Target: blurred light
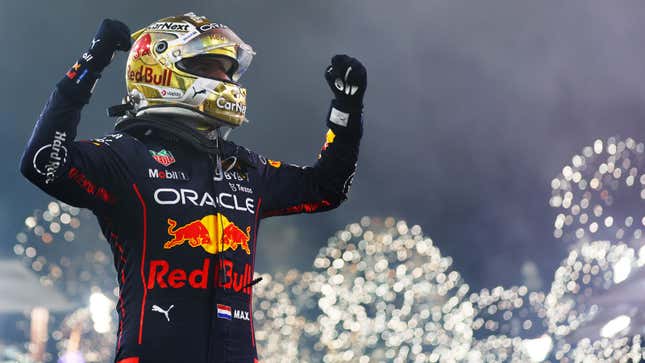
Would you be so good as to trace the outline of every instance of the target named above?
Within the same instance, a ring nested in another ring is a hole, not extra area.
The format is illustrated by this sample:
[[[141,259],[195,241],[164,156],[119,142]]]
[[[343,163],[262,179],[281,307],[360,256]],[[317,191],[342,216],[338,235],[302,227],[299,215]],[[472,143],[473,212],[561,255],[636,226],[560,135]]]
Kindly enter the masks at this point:
[[[644,245],[640,247],[638,254],[639,255],[638,260],[638,265],[641,266],[645,265],[645,245]]]
[[[620,283],[626,279],[629,275],[631,271],[631,259],[626,256],[619,259],[615,264],[613,268],[613,280],[616,284]]]
[[[593,148],[594,148],[594,152],[597,154],[599,154],[602,152],[603,148],[603,144],[602,140],[598,139],[596,140],[595,140]]]
[[[631,318],[625,315],[621,315],[606,323],[602,328],[600,332],[600,335],[605,338],[610,338],[614,336],[625,329],[628,328],[631,322]]]
[[[85,361],[81,352],[75,351],[77,352],[67,352],[65,353],[59,358],[58,363],[85,363]]]
[[[540,362],[544,361],[553,348],[553,340],[549,335],[545,334],[540,337],[533,339],[523,339],[522,344],[532,362]]]
[[[28,247],[25,251],[26,256],[30,258],[32,258],[36,256],[36,249],[32,247]]]
[[[110,331],[111,325],[111,315],[114,305],[112,301],[103,294],[99,292],[96,292],[91,294],[89,301],[89,307],[94,329],[98,333],[106,333]]]
[[[25,225],[30,229],[36,226],[37,224],[36,218],[32,216],[25,218]]]

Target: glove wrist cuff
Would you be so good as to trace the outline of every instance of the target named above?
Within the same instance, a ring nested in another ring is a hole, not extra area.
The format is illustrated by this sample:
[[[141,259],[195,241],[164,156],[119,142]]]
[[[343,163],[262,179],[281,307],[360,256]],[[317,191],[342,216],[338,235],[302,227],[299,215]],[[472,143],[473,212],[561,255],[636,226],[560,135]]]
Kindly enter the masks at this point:
[[[332,107],[333,107],[343,112],[350,113],[361,113],[363,109],[363,105],[361,100],[361,102],[349,102],[344,100],[340,100],[336,97],[332,102]]]
[[[338,105],[335,99],[332,103],[328,111],[326,124],[335,134],[342,138],[349,137],[354,139],[361,138],[363,130],[362,119],[362,107],[353,109],[345,107],[342,107],[346,105]]]

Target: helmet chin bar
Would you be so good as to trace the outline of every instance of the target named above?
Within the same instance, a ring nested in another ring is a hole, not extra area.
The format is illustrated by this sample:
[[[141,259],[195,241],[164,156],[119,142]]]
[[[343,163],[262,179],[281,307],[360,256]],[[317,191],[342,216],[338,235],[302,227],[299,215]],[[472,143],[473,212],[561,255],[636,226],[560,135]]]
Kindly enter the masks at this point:
[[[136,112],[135,117],[143,117],[150,116],[159,117],[188,125],[193,128],[207,133],[210,131],[224,127],[230,128],[225,135],[225,139],[228,134],[235,126],[223,121],[214,118],[195,110],[185,107],[174,105],[163,106],[159,105],[142,108]],[[201,125],[207,128],[206,130],[200,130]]]

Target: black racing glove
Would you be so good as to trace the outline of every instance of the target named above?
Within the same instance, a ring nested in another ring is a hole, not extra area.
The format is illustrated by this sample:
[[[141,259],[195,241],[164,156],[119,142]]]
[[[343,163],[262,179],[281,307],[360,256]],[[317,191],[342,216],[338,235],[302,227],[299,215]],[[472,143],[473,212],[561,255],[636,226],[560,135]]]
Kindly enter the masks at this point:
[[[117,50],[128,51],[131,46],[130,30],[125,24],[117,20],[108,19],[104,19],[92,41],[89,48],[69,70],[57,86],[60,91],[69,97],[84,104],[88,103],[95,84],[104,68],[108,65],[114,56]]]
[[[366,69],[361,62],[354,58],[344,55],[335,55],[331,61],[331,65],[327,67],[325,74],[325,78],[335,96],[331,106],[327,124],[336,134],[346,134],[360,137],[362,134],[362,125],[361,114],[363,107],[363,99],[367,84],[367,74]]]
[[[359,60],[345,55],[335,55],[331,61],[331,65],[327,67],[325,74],[326,79],[335,96],[335,106],[337,106],[343,111],[351,112],[352,111],[360,111],[363,106],[363,98],[367,84],[367,73],[365,68]]]

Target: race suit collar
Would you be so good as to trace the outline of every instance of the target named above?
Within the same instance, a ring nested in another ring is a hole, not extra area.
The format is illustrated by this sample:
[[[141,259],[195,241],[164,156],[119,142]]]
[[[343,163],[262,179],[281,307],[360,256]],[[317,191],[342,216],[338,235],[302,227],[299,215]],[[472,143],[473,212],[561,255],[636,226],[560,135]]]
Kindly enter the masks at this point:
[[[162,139],[191,146],[199,151],[225,159],[231,156],[235,157],[240,166],[255,168],[255,164],[251,160],[249,153],[245,148],[240,147],[229,141],[219,138],[212,139],[208,137],[214,133],[208,133],[197,130],[183,123],[170,120],[163,118],[156,118],[153,120],[141,117],[126,117],[119,120],[115,127],[115,131],[127,133],[139,139],[152,133]]]

